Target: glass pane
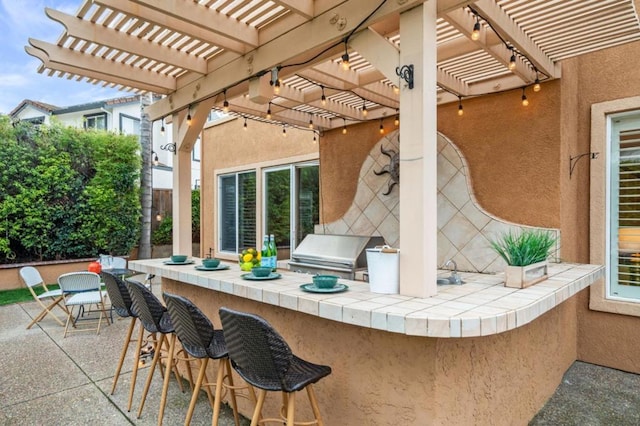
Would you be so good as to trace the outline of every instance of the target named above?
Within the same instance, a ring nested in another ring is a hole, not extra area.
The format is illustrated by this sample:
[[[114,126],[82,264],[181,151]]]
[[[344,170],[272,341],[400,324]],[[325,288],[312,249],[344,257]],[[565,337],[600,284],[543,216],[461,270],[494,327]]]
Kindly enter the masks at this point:
[[[236,244],[236,175],[220,177],[219,205],[220,213],[220,250],[225,251],[236,252],[237,245]]]
[[[303,240],[306,235],[314,233],[314,225],[319,224],[319,170],[318,166],[308,166],[296,169],[297,181],[297,188],[298,192],[296,196],[297,204],[296,221],[297,225],[296,234],[296,246]]]
[[[288,254],[290,246],[291,219],[290,210],[291,190],[290,169],[265,172],[265,184],[266,204],[265,208],[266,216],[265,220],[266,226],[265,233],[270,234],[274,234],[277,247],[278,247],[278,258],[285,258]]]
[[[238,228],[239,252],[246,248],[256,247],[256,176],[254,171],[249,173],[243,173],[238,175],[238,185],[239,189],[238,198]]]

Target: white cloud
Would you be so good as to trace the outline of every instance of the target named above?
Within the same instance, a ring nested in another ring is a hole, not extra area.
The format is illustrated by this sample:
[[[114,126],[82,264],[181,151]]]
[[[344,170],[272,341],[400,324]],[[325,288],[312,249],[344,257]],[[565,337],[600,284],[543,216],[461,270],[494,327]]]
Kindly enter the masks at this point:
[[[0,74],[0,88],[5,87],[9,87],[14,88],[23,86],[27,86],[30,82],[29,78],[28,78],[23,74]]]

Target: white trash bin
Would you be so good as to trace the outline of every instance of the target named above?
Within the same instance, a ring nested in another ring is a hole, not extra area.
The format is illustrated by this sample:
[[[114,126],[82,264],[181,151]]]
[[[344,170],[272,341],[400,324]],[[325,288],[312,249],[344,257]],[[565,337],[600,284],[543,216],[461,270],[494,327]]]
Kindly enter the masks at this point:
[[[369,248],[366,251],[370,289],[372,293],[395,294],[399,293],[399,249],[392,248],[388,246]]]

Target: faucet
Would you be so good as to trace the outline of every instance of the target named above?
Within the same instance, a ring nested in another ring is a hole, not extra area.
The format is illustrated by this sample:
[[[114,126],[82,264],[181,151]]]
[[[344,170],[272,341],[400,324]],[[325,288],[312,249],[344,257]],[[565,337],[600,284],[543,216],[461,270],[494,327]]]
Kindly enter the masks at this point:
[[[449,265],[453,264],[453,269],[451,273],[451,275],[448,279],[451,284],[462,284],[462,281],[460,277],[457,272],[457,263],[452,259],[448,259],[443,266],[444,269],[448,269]]]

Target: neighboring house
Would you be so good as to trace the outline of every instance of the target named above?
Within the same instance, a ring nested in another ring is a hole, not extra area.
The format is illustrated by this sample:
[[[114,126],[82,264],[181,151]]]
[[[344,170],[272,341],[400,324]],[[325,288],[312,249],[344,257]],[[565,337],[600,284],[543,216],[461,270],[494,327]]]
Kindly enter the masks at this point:
[[[38,124],[50,124],[55,121],[70,126],[87,129],[91,128],[135,135],[140,135],[140,120],[141,114],[140,95],[122,97],[63,107],[60,107],[28,99],[24,100],[8,114],[11,118]],[[164,131],[160,131],[163,125],[161,122],[153,122],[153,150],[152,154],[153,164],[153,189],[171,189],[174,153],[161,147],[171,147],[172,124],[168,123],[164,124]],[[194,147],[192,158],[192,188],[200,187],[200,147],[198,141]]]

